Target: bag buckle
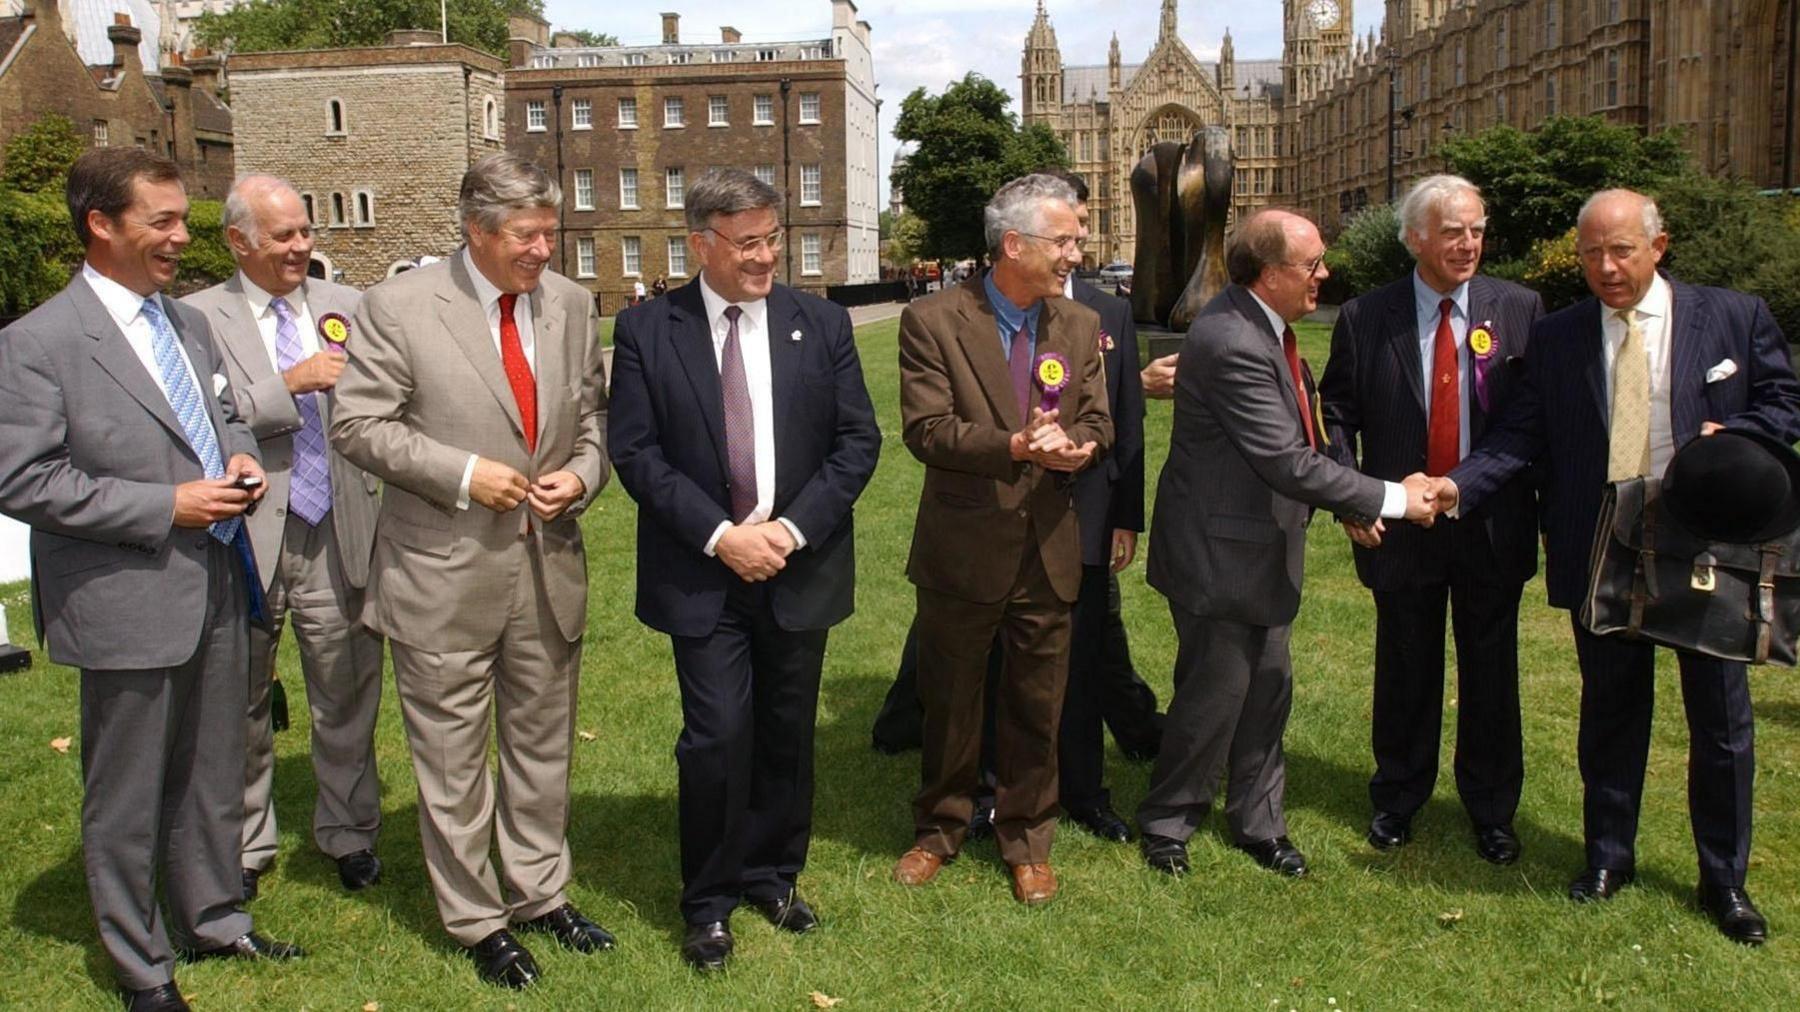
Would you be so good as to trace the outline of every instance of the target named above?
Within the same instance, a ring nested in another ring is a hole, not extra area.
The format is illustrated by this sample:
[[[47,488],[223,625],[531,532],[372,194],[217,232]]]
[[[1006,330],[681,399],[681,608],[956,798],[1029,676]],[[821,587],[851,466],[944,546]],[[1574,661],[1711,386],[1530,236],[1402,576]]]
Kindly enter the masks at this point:
[[[1705,593],[1712,593],[1716,586],[1716,558],[1710,553],[1703,553],[1695,558],[1690,577],[1690,586],[1692,590]]]

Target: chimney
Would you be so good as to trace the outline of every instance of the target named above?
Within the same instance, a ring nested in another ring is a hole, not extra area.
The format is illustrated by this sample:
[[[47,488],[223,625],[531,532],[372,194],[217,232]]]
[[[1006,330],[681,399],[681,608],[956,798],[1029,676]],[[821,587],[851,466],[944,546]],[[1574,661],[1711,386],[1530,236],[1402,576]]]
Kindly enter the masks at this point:
[[[192,74],[195,87],[215,97],[218,96],[223,67],[223,61],[220,57],[202,49],[194,52],[187,58],[186,65]]]
[[[142,38],[141,30],[130,24],[129,14],[115,14],[115,23],[107,27],[107,37],[112,44],[114,53],[112,67],[119,71],[135,70],[140,74],[144,73],[138,48]]]
[[[385,41],[386,46],[394,47],[442,45],[442,34],[440,30],[411,28],[409,29],[396,29],[389,32]]]
[[[720,30],[721,34],[721,40],[723,44],[738,44],[743,40],[740,31],[734,27],[730,26],[722,26]]]
[[[534,49],[548,46],[550,27],[548,22],[531,15],[514,14],[508,17],[508,41],[507,45],[508,65],[514,68],[524,68],[530,65]]]
[[[662,43],[666,45],[679,44],[679,25],[680,17],[679,13],[664,12],[660,15],[662,19]]]

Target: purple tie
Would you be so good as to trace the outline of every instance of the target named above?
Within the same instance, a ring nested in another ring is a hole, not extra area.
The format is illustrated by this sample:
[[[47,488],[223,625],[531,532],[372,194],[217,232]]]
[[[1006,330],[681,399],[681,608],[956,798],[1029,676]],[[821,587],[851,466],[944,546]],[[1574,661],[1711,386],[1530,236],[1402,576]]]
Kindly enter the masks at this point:
[[[318,402],[319,393],[308,393],[294,398],[303,425],[293,436],[293,458],[290,478],[289,509],[310,525],[316,526],[331,508],[331,487],[326,445]],[[283,297],[275,297],[270,304],[277,318],[276,344],[278,367],[284,372],[305,358],[292,309]]]
[[[1019,416],[1021,424],[1028,423],[1031,391],[1030,380],[1030,362],[1031,358],[1030,337],[1027,327],[1021,326],[1011,342],[1009,357],[1009,369],[1019,408]]]
[[[729,325],[720,360],[720,374],[733,523],[742,523],[755,509],[758,501],[753,411],[740,344],[738,322],[743,310],[733,304],[725,309]]]

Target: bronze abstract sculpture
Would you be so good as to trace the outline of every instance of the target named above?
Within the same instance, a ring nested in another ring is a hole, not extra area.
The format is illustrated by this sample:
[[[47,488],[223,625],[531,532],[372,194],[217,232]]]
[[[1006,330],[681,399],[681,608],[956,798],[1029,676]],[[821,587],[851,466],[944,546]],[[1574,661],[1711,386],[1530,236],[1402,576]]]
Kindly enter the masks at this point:
[[[1164,142],[1153,145],[1130,174],[1137,219],[1132,305],[1137,322],[1183,332],[1207,302],[1225,287],[1224,234],[1230,209],[1234,164],[1229,132],[1225,127],[1213,126],[1197,131],[1186,145]]]

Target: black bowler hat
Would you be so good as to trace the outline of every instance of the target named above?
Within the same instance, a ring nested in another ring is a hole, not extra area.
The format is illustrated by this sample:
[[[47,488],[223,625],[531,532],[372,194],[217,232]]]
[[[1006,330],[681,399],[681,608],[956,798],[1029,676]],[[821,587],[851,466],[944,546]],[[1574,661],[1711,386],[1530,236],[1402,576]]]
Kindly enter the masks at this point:
[[[1800,457],[1791,446],[1758,431],[1726,427],[1710,436],[1693,438],[1675,453],[1662,478],[1661,495],[1670,513],[1687,531],[1704,540],[1729,543],[1756,544],[1781,538],[1800,526]]]

